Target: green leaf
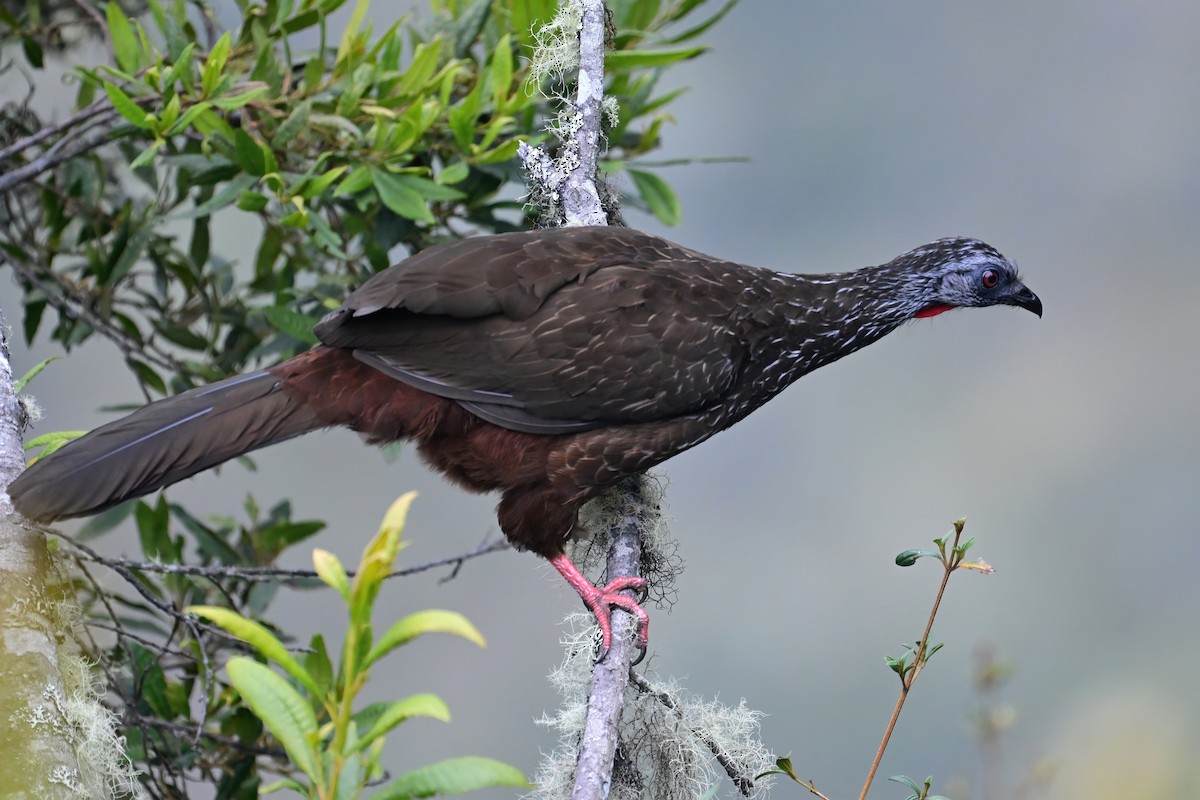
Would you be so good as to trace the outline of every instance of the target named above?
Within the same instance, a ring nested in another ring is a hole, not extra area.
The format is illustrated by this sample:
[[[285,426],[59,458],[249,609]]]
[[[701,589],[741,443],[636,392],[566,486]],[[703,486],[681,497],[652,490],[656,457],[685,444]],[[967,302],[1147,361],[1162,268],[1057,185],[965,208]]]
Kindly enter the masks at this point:
[[[313,551],[313,559],[314,569],[322,581],[339,592],[348,603],[350,596],[350,585],[348,577],[340,562],[334,554],[316,547]]]
[[[148,129],[147,113],[139,106],[120,88],[115,84],[104,80],[103,87],[115,109],[130,123],[142,129]]]
[[[236,128],[234,132],[235,142],[235,161],[250,175],[261,177],[267,172],[267,164],[263,149],[258,141],[252,137],[241,128]]]
[[[709,48],[702,46],[656,50],[630,50],[612,51],[606,54],[606,69],[610,71],[663,67],[681,61],[695,58],[704,53]]]
[[[716,13],[698,25],[687,30],[682,33],[672,37],[668,41],[673,44],[676,44],[693,39],[701,35],[722,19],[740,0],[728,0]]]
[[[341,64],[350,50],[366,15],[369,5],[369,0],[358,0],[341,39],[336,56],[336,63]]]
[[[141,548],[148,559],[178,564],[178,549],[170,537],[169,528],[169,510],[165,502],[161,500],[153,506],[145,502],[139,502],[135,509],[135,517]]]
[[[158,153],[164,142],[157,140],[140,152],[130,163],[129,168],[135,170],[147,165],[152,161]]]
[[[483,788],[503,786],[516,787],[529,787],[528,783],[522,773],[514,767],[493,759],[476,756],[466,756],[443,760],[404,774],[373,796],[373,800],[398,800],[460,794]]]
[[[629,174],[639,194],[646,203],[651,212],[664,224],[674,226],[680,224],[682,217],[682,209],[678,198],[671,187],[662,179],[655,174],[633,169],[627,169]]]
[[[240,196],[242,192],[257,184],[258,178],[253,175],[243,174],[238,176],[229,182],[209,200],[194,208],[171,216],[175,219],[187,219],[206,216],[234,203]]]
[[[350,172],[339,184],[335,190],[335,194],[340,195],[351,195],[356,194],[364,190],[372,184],[372,176],[371,171],[368,167],[360,165]]]
[[[409,492],[400,496],[389,508],[377,533],[364,549],[356,575],[352,583],[350,609],[352,622],[362,624],[369,622],[374,600],[378,593],[380,584],[390,571],[400,547],[400,540],[408,510],[415,496],[416,492]]]
[[[205,62],[201,75],[202,94],[206,97],[211,96],[218,86],[230,51],[231,43],[230,32],[226,31],[213,46]]]
[[[450,713],[448,708],[438,696],[428,693],[422,693],[397,701],[388,703],[382,712],[367,731],[350,751],[355,752],[365,748],[378,738],[386,734],[403,722],[414,717],[422,717],[435,719],[445,722],[450,722]]]
[[[136,374],[140,382],[144,385],[154,389],[161,394],[166,394],[167,390],[165,382],[162,378],[155,370],[145,363],[133,358],[127,358],[126,362]]]
[[[266,208],[269,203],[269,198],[265,195],[253,190],[248,190],[241,193],[238,198],[237,207],[241,210],[252,212],[256,212],[261,211]]]
[[[316,697],[321,697],[321,690],[313,679],[296,659],[266,627],[229,609],[212,606],[191,606],[185,610],[217,625],[232,635],[248,643],[266,658],[277,663]]]
[[[116,1],[109,1],[105,10],[109,37],[112,43],[115,60],[122,71],[132,74],[137,72],[141,66],[140,50],[136,36],[130,21]]]
[[[310,640],[309,652],[305,654],[305,668],[327,696],[333,688],[335,679],[331,660],[322,635],[316,634]]]
[[[365,659],[364,667],[369,666],[392,650],[405,644],[418,636],[430,633],[450,633],[466,639],[482,647],[487,646],[484,638],[474,626],[462,615],[456,612],[444,610],[424,610],[410,615],[394,623],[376,643]]]
[[[467,195],[463,192],[424,178],[412,175],[399,174],[395,176],[398,182],[412,189],[424,199],[436,201],[453,201],[465,199]]]
[[[272,144],[275,148],[282,149],[296,137],[305,127],[312,110],[312,100],[306,100],[294,109],[278,128],[272,140]]]
[[[434,223],[434,218],[425,201],[419,193],[398,176],[381,169],[372,168],[371,173],[372,181],[378,192],[381,200],[387,208],[400,216],[420,222]]]
[[[311,344],[316,344],[318,340],[313,331],[316,321],[300,312],[285,306],[263,307],[263,314],[271,325],[277,330],[303,342]]]
[[[53,453],[67,443],[84,435],[88,431],[57,431],[40,435],[25,442],[24,449],[28,451],[39,447],[43,449],[36,458],[30,460],[30,464]]]
[[[267,667],[248,658],[239,656],[229,660],[226,669],[230,682],[242,696],[246,703],[284,748],[292,762],[313,781],[321,779],[313,749],[313,743],[317,736],[317,722],[311,707],[294,688]]]
[[[900,552],[895,558],[895,562],[898,566],[907,567],[914,565],[918,559],[925,557],[936,557],[938,554],[932,551],[920,549],[911,549]]]
[[[259,85],[235,95],[215,98],[211,101],[213,105],[225,110],[235,110],[245,106],[262,95],[269,91],[270,87],[266,85]]]
[[[213,106],[209,101],[202,101],[193,105],[186,109],[176,122],[165,131],[165,135],[172,136],[181,133],[189,127],[195,120],[200,115]]]
[[[60,356],[52,356],[40,362],[32,367],[21,377],[14,382],[13,387],[14,394],[19,394],[28,384],[31,380],[39,374],[51,363],[62,357]]]
[[[30,65],[36,69],[42,69],[44,66],[44,53],[41,44],[33,37],[28,36],[22,38],[22,49],[25,56]]]
[[[444,185],[453,185],[459,183],[467,178],[470,172],[470,168],[467,163],[460,161],[443,168],[436,176],[435,179],[437,183]]]

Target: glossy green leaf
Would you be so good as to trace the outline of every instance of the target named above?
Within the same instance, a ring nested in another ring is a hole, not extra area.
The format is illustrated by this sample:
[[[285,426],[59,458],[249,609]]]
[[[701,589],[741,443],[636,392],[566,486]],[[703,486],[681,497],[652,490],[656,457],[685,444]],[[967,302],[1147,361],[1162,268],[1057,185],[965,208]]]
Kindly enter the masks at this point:
[[[230,682],[266,727],[284,748],[293,764],[315,782],[320,776],[313,750],[313,742],[317,735],[317,722],[311,707],[294,688],[267,667],[246,657],[234,657],[227,663],[226,669]]]

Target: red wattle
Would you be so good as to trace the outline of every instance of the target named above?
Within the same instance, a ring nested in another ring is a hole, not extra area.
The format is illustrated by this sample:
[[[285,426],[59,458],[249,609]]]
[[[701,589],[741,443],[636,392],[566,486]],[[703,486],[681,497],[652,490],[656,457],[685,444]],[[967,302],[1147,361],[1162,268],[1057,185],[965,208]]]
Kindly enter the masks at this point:
[[[948,304],[935,304],[927,307],[917,312],[914,316],[916,318],[925,318],[932,317],[951,310],[956,307]]]

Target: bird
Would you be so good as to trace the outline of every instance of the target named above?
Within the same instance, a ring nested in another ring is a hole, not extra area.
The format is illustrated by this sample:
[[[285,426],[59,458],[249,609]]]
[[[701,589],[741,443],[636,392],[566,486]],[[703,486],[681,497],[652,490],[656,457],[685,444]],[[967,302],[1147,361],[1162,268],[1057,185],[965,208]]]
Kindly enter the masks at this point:
[[[326,427],[348,427],[375,443],[411,440],[426,463],[468,491],[501,493],[496,516],[510,543],[544,557],[578,593],[601,627],[601,659],[611,644],[611,608],[622,608],[637,617],[637,646],[647,650],[649,616],[625,590],[645,590],[643,578],[619,577],[601,588],[588,580],[563,552],[582,505],[625,478],[637,475],[736,424],[805,374],[851,354],[911,321],[963,308],[1009,305],[1042,315],[1042,301],[1021,281],[1015,264],[982,240],[964,237],[941,238],[874,267],[829,274],[791,274],[715,258],[631,228],[597,226],[549,228],[464,238],[427,248],[372,276],[315,325],[316,347],[276,365],[161,399],[98,428],[32,464],[7,488],[17,510],[35,522],[90,515],[164,487],[251,451]]]

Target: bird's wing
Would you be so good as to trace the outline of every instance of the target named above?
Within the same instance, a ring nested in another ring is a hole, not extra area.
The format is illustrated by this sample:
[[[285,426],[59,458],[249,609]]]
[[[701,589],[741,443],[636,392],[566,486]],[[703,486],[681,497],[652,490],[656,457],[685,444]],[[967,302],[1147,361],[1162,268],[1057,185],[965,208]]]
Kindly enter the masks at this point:
[[[504,427],[538,433],[564,433],[610,424],[645,422],[694,412],[717,405],[728,393],[744,360],[743,345],[729,321],[739,299],[720,283],[718,265],[707,258],[634,230],[577,228],[471,239],[426,251],[372,278],[317,327],[318,337],[327,345],[354,349],[357,358],[410,385],[458,401],[478,415]]]

